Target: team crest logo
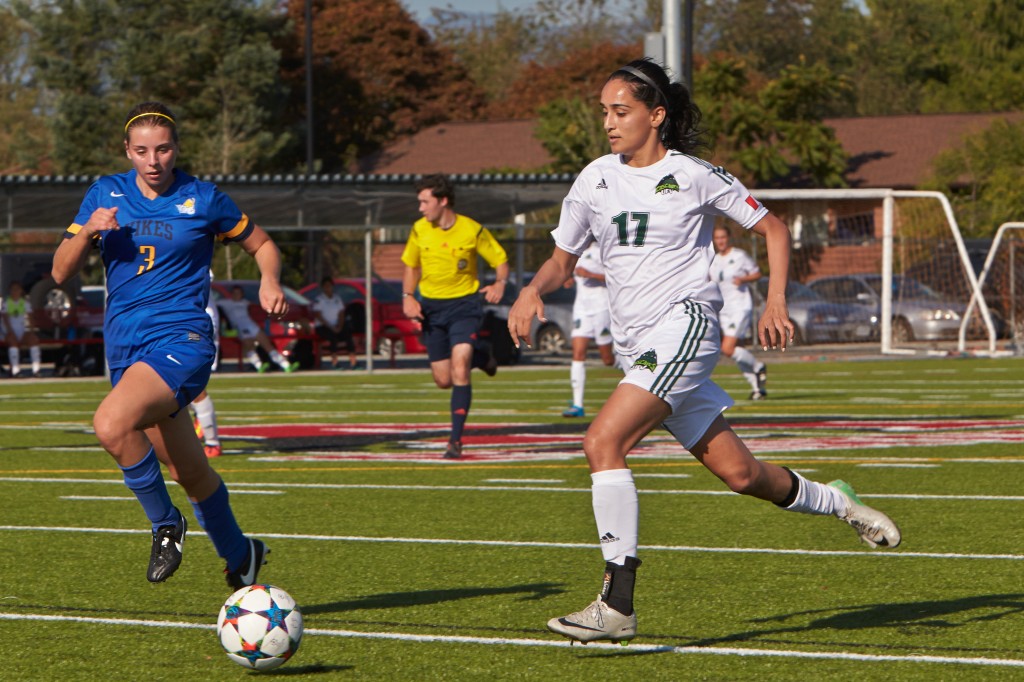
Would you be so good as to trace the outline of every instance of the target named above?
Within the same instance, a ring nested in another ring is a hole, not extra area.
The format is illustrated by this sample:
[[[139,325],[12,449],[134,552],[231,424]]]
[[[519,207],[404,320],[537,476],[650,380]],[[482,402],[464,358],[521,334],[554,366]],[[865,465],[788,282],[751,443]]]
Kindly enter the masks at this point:
[[[640,356],[632,365],[630,369],[640,368],[641,369],[646,369],[652,372],[656,371],[658,362],[656,353],[654,349],[650,349],[642,354]]]
[[[188,215],[195,215],[195,203],[196,203],[194,198],[188,198],[184,203],[175,205],[179,213],[179,214]]]
[[[659,181],[655,189],[656,194],[662,195],[680,191],[680,187],[677,181],[671,173]]]
[[[457,263],[457,268],[460,272],[461,271],[466,269],[468,265],[468,261],[465,259],[460,259]]]

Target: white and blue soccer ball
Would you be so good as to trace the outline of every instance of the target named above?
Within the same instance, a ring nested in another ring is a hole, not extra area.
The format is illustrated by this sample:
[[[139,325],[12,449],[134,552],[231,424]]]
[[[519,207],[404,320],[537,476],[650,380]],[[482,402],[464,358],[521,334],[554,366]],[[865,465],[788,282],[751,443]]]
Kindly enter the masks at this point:
[[[285,591],[275,586],[264,584],[257,584],[239,589],[227,599],[220,610],[217,626],[219,640],[229,658],[245,668],[260,670],[268,670],[284,664],[298,649],[303,633],[303,621],[301,612],[294,599]]]

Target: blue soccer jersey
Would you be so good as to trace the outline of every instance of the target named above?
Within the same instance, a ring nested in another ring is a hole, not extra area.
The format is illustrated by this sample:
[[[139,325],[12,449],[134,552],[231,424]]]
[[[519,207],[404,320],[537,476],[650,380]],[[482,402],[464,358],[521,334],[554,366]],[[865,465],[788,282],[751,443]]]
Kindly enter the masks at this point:
[[[212,338],[211,320],[206,311],[209,294],[209,274],[215,240],[240,241],[251,233],[254,226],[229,197],[212,185],[175,169],[175,181],[163,194],[152,200],[145,198],[137,187],[135,170],[126,173],[100,177],[89,189],[74,221],[65,234],[67,239],[78,233],[96,209],[117,207],[118,230],[99,233],[98,239],[106,272],[107,300],[104,333],[108,364],[112,369],[128,367],[140,356],[166,343],[186,339],[190,333]]]

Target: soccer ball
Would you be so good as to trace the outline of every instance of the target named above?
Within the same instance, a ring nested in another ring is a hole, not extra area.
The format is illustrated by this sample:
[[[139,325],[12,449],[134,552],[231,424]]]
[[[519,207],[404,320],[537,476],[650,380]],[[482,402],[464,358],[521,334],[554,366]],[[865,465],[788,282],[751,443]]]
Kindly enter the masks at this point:
[[[294,600],[287,592],[275,586],[263,584],[255,584],[238,590],[227,599],[220,610],[217,626],[219,640],[229,658],[243,667],[259,670],[268,670],[284,664],[298,649],[303,632],[303,622],[301,612]]]

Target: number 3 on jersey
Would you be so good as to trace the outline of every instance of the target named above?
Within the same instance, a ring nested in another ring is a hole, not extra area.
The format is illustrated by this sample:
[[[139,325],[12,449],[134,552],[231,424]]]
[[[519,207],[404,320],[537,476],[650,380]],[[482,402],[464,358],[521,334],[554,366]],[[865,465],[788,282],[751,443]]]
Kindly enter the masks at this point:
[[[641,248],[644,244],[648,227],[650,213],[646,212],[626,212],[624,211],[613,217],[612,222],[617,226],[619,239],[618,240],[619,245],[626,246],[630,246],[629,231],[629,223],[632,222],[636,224],[636,229],[634,237],[632,241],[632,246]]]
[[[144,263],[139,265],[137,275],[140,275],[149,270],[153,267],[155,259],[155,246],[147,245],[141,245],[139,248],[139,253],[143,255]]]

